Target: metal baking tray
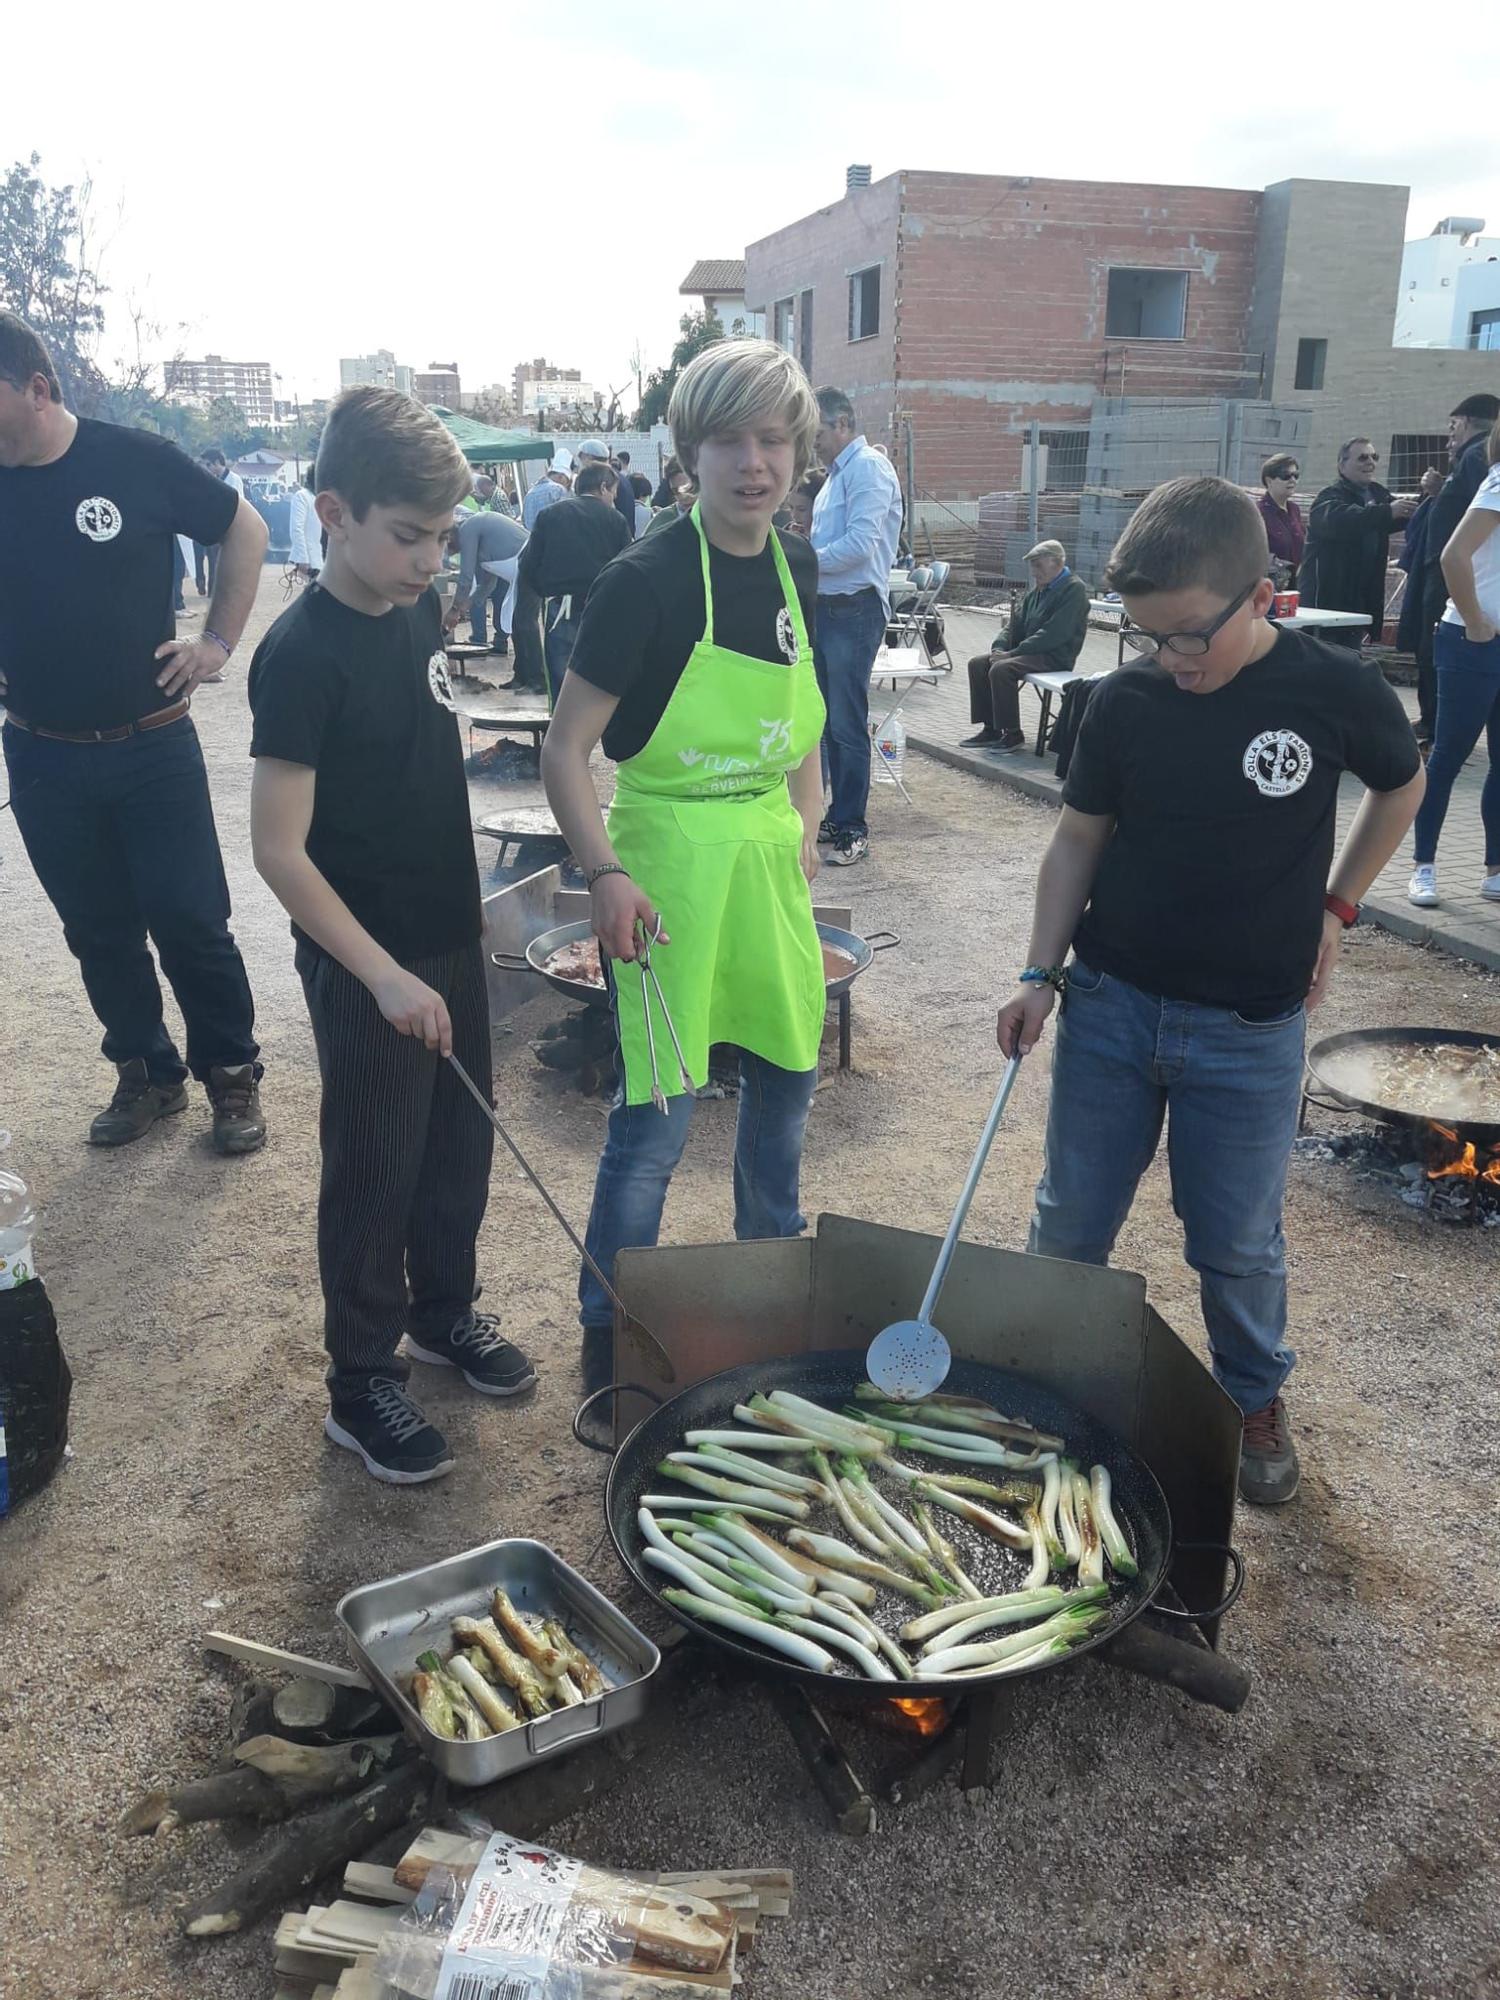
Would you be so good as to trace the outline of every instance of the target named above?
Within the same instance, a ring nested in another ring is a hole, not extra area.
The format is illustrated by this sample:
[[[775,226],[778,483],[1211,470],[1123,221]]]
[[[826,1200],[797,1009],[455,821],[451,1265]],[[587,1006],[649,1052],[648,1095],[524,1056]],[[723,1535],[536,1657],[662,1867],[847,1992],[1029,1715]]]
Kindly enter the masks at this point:
[[[416,1746],[450,1780],[463,1786],[480,1786],[641,1718],[646,1709],[651,1679],[661,1662],[657,1647],[587,1580],[550,1549],[534,1540],[515,1538],[495,1541],[431,1565],[347,1592],[337,1604],[336,1616],[349,1650],[374,1687],[389,1702]],[[559,1618],[581,1651],[589,1655],[610,1685],[605,1694],[481,1741],[453,1741],[428,1730],[404,1689],[418,1656],[434,1644],[446,1648],[452,1616],[487,1616],[495,1587],[503,1587],[519,1610]]]

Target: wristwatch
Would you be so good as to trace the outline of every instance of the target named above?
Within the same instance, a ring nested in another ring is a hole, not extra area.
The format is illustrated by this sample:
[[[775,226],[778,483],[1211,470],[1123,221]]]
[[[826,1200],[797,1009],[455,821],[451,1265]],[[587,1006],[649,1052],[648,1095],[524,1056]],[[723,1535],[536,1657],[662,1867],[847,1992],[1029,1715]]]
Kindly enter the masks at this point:
[[[1327,911],[1335,915],[1346,929],[1351,928],[1358,922],[1362,911],[1362,905],[1358,903],[1350,903],[1330,893],[1325,894],[1324,905]]]

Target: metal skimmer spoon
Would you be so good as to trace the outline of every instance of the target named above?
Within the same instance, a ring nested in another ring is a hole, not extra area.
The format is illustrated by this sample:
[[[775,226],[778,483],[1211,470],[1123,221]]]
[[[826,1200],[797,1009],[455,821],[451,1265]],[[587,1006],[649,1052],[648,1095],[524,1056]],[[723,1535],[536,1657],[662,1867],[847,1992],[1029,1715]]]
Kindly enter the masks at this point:
[[[915,1402],[933,1394],[947,1377],[952,1360],[949,1344],[931,1321],[960,1233],[1022,1061],[1019,1054],[1009,1059],[916,1318],[889,1324],[870,1344],[866,1357],[867,1376],[892,1401]]]

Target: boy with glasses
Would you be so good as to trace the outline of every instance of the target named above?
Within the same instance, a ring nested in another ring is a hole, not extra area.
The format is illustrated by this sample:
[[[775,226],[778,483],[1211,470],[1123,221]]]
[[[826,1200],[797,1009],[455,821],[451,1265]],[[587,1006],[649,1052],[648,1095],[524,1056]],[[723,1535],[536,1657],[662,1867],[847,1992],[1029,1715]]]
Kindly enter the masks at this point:
[[[1028,1248],[1041,1255],[1104,1264],[1166,1125],[1174,1207],[1184,1224],[1186,1260],[1196,1269],[1215,1375],[1244,1413],[1240,1495],[1265,1505],[1291,1500],[1300,1475],[1279,1392],[1295,1358],[1286,1341],[1286,1279],[1281,1217],[1286,1165],[1298,1118],[1306,1011],[1321,1002],[1360,898],[1399,844],[1423,794],[1423,769],[1400,701],[1373,666],[1265,621],[1273,596],[1264,526],[1250,497],[1218,478],[1178,478],[1150,494],[1116,546],[1105,574],[1131,620],[1126,641],[1144,656],[1098,683],[1078,734],[1059,825],[1041,866],[1028,962],[997,1023],[1004,1053],[1031,1050],[1061,995],[1044,1166]],[[1338,782],[1347,768],[1369,787],[1336,863],[1333,857]]]
[[[1329,642],[1357,650],[1365,638],[1379,638],[1384,621],[1385,583],[1389,545],[1395,527],[1411,518],[1413,502],[1396,498],[1375,479],[1380,454],[1367,437],[1348,440],[1339,453],[1337,480],[1318,494],[1311,512],[1299,584],[1302,603],[1312,607],[1366,614],[1369,628],[1335,628],[1326,635]]]

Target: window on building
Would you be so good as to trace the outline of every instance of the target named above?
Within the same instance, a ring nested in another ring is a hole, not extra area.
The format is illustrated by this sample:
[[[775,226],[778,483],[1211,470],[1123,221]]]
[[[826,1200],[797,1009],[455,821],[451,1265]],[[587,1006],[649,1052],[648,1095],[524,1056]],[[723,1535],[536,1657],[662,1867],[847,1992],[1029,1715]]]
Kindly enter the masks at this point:
[[[1470,313],[1468,344],[1470,348],[1487,351],[1500,350],[1500,308]]]
[[[1188,275],[1186,271],[1113,268],[1109,271],[1106,313],[1106,333],[1107,337],[1180,340],[1185,332]]]
[[[1328,341],[1321,338],[1303,338],[1298,341],[1294,388],[1299,391],[1320,391],[1324,386],[1325,369]]]
[[[800,296],[798,315],[798,359],[804,371],[811,377],[813,364],[813,290],[805,289]]]
[[[1038,439],[1046,451],[1046,486],[1049,491],[1079,491],[1085,484],[1089,437],[1088,428],[1075,429],[1041,428]]]
[[[777,345],[789,351],[794,350],[794,300],[789,297],[775,302],[773,309],[773,329],[772,338]]]
[[[1417,487],[1423,472],[1430,466],[1446,472],[1448,463],[1448,443],[1446,433],[1396,434],[1391,436],[1385,471],[1376,475],[1392,490],[1409,491]]]
[[[848,337],[851,342],[873,337],[880,331],[880,267],[876,265],[854,273],[849,277],[849,326]]]

